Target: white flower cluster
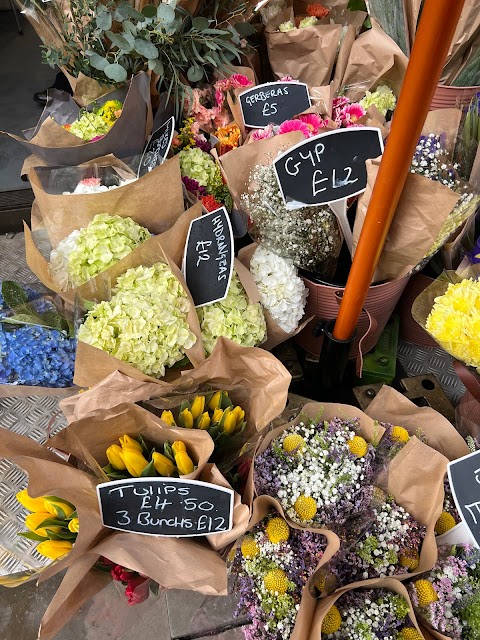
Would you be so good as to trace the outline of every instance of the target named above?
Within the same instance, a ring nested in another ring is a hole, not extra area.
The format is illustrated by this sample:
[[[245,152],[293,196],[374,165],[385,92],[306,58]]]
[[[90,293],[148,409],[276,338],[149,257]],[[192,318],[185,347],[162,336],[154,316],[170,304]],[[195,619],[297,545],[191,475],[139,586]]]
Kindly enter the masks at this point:
[[[137,180],[134,178],[121,180],[119,184],[110,186],[102,185],[100,178],[87,178],[78,183],[73,192],[67,191],[62,193],[65,195],[83,195],[96,193],[100,193],[116,189],[127,185]]]
[[[329,638],[341,640],[371,640],[378,637],[375,632],[386,619],[397,620],[397,607],[395,601],[391,598],[386,597],[376,601],[367,597],[360,606],[351,606],[347,609],[342,609],[342,624],[340,629],[336,632],[327,636]],[[396,640],[398,637],[398,631],[393,629],[391,634],[383,630],[382,640]]]
[[[71,253],[76,249],[81,230],[75,230],[59,243],[56,249],[51,252],[49,266],[50,275],[59,288],[63,291],[67,290],[70,284],[68,272],[69,260]]]
[[[303,316],[308,292],[303,281],[298,275],[297,270],[291,260],[283,258],[263,247],[259,246],[256,250],[251,260],[250,269],[259,290],[262,304],[270,313],[274,319],[285,332],[290,333],[296,329]]]

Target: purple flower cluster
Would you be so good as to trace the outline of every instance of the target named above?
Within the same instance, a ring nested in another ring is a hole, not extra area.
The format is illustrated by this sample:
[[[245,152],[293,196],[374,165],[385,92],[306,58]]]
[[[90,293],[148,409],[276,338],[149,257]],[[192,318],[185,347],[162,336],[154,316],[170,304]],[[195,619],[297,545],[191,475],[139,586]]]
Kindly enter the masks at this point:
[[[182,181],[188,191],[194,195],[200,200],[207,192],[205,187],[200,185],[195,179],[190,178],[187,176],[183,176]]]

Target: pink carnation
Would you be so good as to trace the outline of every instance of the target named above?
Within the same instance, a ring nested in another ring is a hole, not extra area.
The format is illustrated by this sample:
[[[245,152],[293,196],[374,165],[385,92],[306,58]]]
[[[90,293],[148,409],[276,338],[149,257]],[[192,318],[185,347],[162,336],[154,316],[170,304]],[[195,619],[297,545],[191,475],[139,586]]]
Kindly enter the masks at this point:
[[[274,133],[273,125],[268,125],[266,128],[262,129],[258,129],[253,132],[251,136],[251,140],[254,141],[258,141],[260,140],[273,138],[275,134]]]
[[[295,131],[301,131],[305,138],[312,137],[312,133],[308,125],[304,122],[300,120],[288,120],[281,124],[278,130],[278,135],[289,133]]]
[[[300,120],[306,124],[310,130],[312,135],[316,135],[320,129],[327,126],[327,121],[324,121],[319,115],[314,113],[308,114],[303,114],[299,116],[299,120]]]
[[[96,187],[101,185],[101,180],[100,178],[90,177],[92,178],[87,178],[80,181],[80,184],[84,185],[88,187]]]

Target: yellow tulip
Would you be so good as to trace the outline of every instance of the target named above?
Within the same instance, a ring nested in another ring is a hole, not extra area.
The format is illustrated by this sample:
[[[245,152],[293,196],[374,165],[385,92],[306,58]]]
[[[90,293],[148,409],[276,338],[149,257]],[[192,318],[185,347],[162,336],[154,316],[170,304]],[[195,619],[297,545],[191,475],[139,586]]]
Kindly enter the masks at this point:
[[[208,407],[210,410],[214,410],[220,407],[222,399],[222,393],[221,391],[217,391],[212,397],[208,403]]]
[[[180,441],[176,441],[171,446],[173,453],[174,457],[180,451],[186,452],[186,446],[184,442]]]
[[[185,451],[179,451],[175,456],[175,461],[180,475],[186,475],[192,473],[194,470],[194,466],[193,462]]]
[[[172,426],[177,426],[174,419],[173,413],[169,410],[164,410],[161,415],[161,420],[165,422],[167,425]]]
[[[237,426],[237,421],[236,414],[229,408],[227,408],[224,413],[223,427],[223,431],[228,434],[232,434],[235,430]]]
[[[69,517],[75,510],[75,509],[61,500],[57,500],[49,498],[44,498],[44,502],[45,510],[50,514],[59,519],[65,519]],[[61,509],[63,511],[64,517],[59,513],[58,509]]]
[[[194,420],[195,420],[202,414],[203,414],[205,407],[205,397],[203,396],[196,396],[191,406],[191,412]]]
[[[179,421],[179,426],[190,429],[194,427],[193,426],[194,421],[193,416],[191,412],[188,408],[186,408],[179,414],[178,423]]]
[[[40,543],[35,549],[42,555],[52,560],[56,560],[68,554],[71,550],[73,546],[72,542],[65,540],[49,540]]]
[[[69,531],[73,533],[78,533],[79,531],[79,518],[74,518],[70,520],[68,526]]]
[[[27,509],[32,512],[42,511],[43,513],[45,510],[44,501],[44,497],[36,498],[31,498],[28,493],[27,489],[25,489],[16,494],[16,499]]]
[[[240,406],[236,406],[233,410],[234,415],[235,413],[238,428],[241,425],[244,420],[245,416],[245,412]]]
[[[215,423],[220,423],[222,419],[223,415],[223,410],[216,408],[213,415],[212,421],[215,425]]]
[[[140,452],[135,449],[123,449],[123,459],[127,470],[130,475],[134,477],[140,477],[144,469],[148,466],[148,462]]]
[[[132,449],[136,450],[142,454],[143,450],[141,444],[136,440],[132,438],[127,435],[125,435],[119,438],[119,439],[122,449]]]
[[[171,477],[175,474],[176,468],[172,461],[166,456],[160,453],[154,452],[152,455],[154,467],[161,477]]]
[[[48,537],[48,532],[47,534],[46,528],[38,528],[45,520],[53,518],[51,514],[46,512],[37,512],[28,515],[25,520],[25,526],[31,531],[43,537]],[[48,526],[48,529],[54,533],[60,532],[62,528],[61,526]]]
[[[113,444],[106,451],[107,458],[110,464],[114,469],[119,470],[125,470],[126,466],[123,459],[123,449],[119,445]]]
[[[204,412],[199,419],[197,426],[198,429],[205,430],[209,428],[211,422],[210,417],[208,412]]]

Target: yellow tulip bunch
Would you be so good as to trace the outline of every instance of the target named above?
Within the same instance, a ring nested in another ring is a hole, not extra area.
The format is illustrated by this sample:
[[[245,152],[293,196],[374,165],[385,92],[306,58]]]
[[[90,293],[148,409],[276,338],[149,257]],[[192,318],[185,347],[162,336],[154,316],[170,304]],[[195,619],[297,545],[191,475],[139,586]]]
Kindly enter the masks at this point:
[[[31,498],[26,489],[16,495],[17,500],[31,513],[26,517],[25,522],[28,532],[20,533],[22,537],[39,542],[36,549],[40,554],[52,560],[57,560],[70,552],[79,532],[79,519],[74,505],[66,500],[52,496],[45,496],[38,498]]]
[[[188,453],[184,442],[178,441],[171,444],[167,441],[163,444],[162,452],[157,452],[154,448],[148,447],[143,438],[134,439],[126,434],[119,439],[120,445],[113,444],[105,451],[109,464],[102,469],[110,479],[125,479],[133,477],[176,477],[191,474],[196,468]]]
[[[194,428],[202,430],[208,430],[216,445],[221,445],[223,436],[231,437],[241,434],[246,427],[245,412],[240,406],[234,406],[228,395],[228,391],[218,391],[208,395],[197,395],[192,402],[185,402],[173,412],[169,410],[163,411],[161,418],[168,426],[177,426],[190,429]]]

